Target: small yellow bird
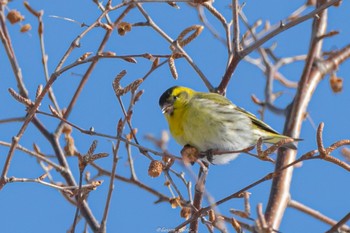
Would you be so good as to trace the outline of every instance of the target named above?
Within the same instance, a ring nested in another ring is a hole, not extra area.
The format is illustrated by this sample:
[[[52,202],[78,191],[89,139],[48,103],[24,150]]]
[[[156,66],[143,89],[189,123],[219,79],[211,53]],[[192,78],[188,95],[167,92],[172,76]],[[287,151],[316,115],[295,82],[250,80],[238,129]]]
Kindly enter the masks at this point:
[[[256,144],[261,137],[264,142],[273,144],[290,137],[282,135],[277,132],[265,123],[258,119],[254,115],[235,105],[227,98],[219,94],[198,92],[186,87],[174,86],[165,91],[161,96],[159,100],[159,104],[168,122],[171,134],[179,144],[193,146],[201,152],[216,151],[224,152],[231,151],[240,151]],[[223,153],[225,154],[207,156],[202,159],[213,164],[224,164],[237,157],[238,153]],[[289,143],[282,146],[291,149],[297,149],[293,143]],[[297,141],[300,139],[293,139]]]

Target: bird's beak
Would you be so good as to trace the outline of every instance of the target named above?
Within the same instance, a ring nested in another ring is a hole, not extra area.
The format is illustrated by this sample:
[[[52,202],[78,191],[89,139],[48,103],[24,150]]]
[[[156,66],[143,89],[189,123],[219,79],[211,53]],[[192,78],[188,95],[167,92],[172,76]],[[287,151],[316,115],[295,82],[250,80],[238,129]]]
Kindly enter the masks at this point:
[[[171,115],[173,112],[174,108],[172,103],[166,103],[168,102],[164,103],[161,107],[162,113],[165,114]]]

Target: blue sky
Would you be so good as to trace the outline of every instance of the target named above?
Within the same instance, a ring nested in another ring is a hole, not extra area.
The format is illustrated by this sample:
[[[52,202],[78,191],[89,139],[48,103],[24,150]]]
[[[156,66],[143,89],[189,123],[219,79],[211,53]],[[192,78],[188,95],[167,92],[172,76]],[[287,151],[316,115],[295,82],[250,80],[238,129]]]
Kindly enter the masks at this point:
[[[15,233],[28,232],[65,232],[73,222],[75,208],[67,202],[57,190],[34,183],[14,183],[6,185],[0,192],[0,206],[1,232]],[[112,81],[121,70],[128,70],[122,81],[123,86],[142,76],[150,69],[151,62],[138,57],[136,65],[112,58],[99,61],[80,96],[69,120],[85,129],[92,127],[98,132],[115,136],[117,121],[123,116],[112,87]],[[348,197],[350,190],[348,183],[350,173],[325,161],[305,161],[301,167],[295,169],[291,189],[291,197],[338,221],[349,212],[350,201]],[[116,181],[107,226],[108,232],[156,232],[158,228],[171,229],[185,220],[179,217],[180,208],[172,209],[168,203],[154,204],[156,197],[132,185]],[[326,146],[338,140],[350,138],[349,109],[349,90],[350,62],[348,61],[338,68],[337,76],[344,78],[343,92],[335,95],[330,88],[328,75],[321,81],[309,105],[308,111],[312,120],[304,120],[300,137],[305,140],[299,144],[298,156],[316,148],[316,131],[313,124],[325,123],[324,142]],[[207,91],[198,76],[185,60],[177,59],[176,65],[179,76],[178,81],[172,78],[167,64],[156,70],[139,88],[146,91],[134,109],[132,125],[139,130],[137,135],[142,145],[159,150],[143,137],[149,133],[159,138],[162,131],[169,128],[158,107],[158,98],[169,86],[184,85],[200,91]],[[31,1],[31,6],[36,9],[44,9],[44,33],[49,72],[52,73],[69,45],[84,29],[77,24],[51,16],[67,17],[89,25],[101,14],[92,1]],[[22,1],[14,1],[9,4],[7,9],[18,9],[26,18],[23,23],[31,23],[33,30],[24,34],[19,32],[20,25],[7,25],[30,97],[34,99],[37,86],[45,83],[39,44],[36,19],[25,10]],[[217,200],[221,199],[259,179],[274,169],[273,165],[242,154],[229,164],[221,166],[211,166],[207,182],[207,190]],[[208,29],[204,29],[201,35],[184,48],[213,85],[218,85],[226,67],[227,55],[225,47],[211,35]],[[236,104],[257,115],[259,108],[250,99],[253,93],[260,99],[264,98],[265,77],[257,67],[244,61],[239,64],[228,87],[227,96]],[[112,51],[119,55],[148,53],[155,54],[170,54],[169,44],[148,27],[135,27],[123,37],[114,32],[104,51]],[[196,24],[201,24],[195,10],[184,3],[179,3],[180,10],[158,3],[148,3],[143,5],[154,21],[173,39],[186,27]],[[257,19],[268,20],[274,25],[298,8],[304,1],[270,1],[247,1],[244,10],[251,24]],[[301,55],[307,52],[310,34],[311,20],[279,35],[267,42],[266,46],[278,43],[274,53],[279,57]],[[0,51],[0,120],[11,117],[20,117],[25,115],[24,107],[9,95],[8,88],[16,88],[16,82],[2,45]],[[324,51],[339,49],[349,44],[350,30],[347,24],[350,2],[344,0],[340,8],[330,8],[328,30],[340,30],[340,35],[324,40]],[[288,207],[281,225],[281,232],[321,232],[329,229],[327,225]],[[66,107],[88,65],[84,64],[61,75],[53,86],[59,104],[62,108]],[[35,159],[16,150],[8,176],[35,178],[44,173]],[[108,152],[110,156],[96,162],[108,170],[112,165],[112,141],[105,138],[88,136],[73,130],[75,145],[81,153],[86,152],[94,139],[98,140],[97,152]],[[137,176],[141,181],[166,195],[172,195],[164,185],[165,177],[151,178],[146,173],[150,161],[140,154],[137,149],[132,148]],[[65,65],[73,62],[86,52],[95,52],[105,32],[102,28],[95,28],[81,42],[81,46],[73,51]],[[109,177],[102,177],[104,183],[89,196],[89,204],[96,218],[101,219],[108,189]],[[19,144],[31,149],[34,142],[45,154],[53,155],[52,148],[31,124]],[[256,205],[261,202],[266,208],[271,182],[265,182],[251,190],[252,218],[256,218]],[[0,124],[0,141],[10,142],[23,123]],[[297,81],[302,73],[303,61],[280,69],[289,80]],[[274,91],[285,91],[284,95],[275,104],[283,108],[292,100],[295,90],[287,89],[276,82]],[[129,177],[130,173],[125,150],[122,144],[116,173]],[[284,118],[267,111],[264,120],[279,132],[283,130]],[[224,214],[230,216],[229,208],[243,209],[243,200],[237,199],[229,201],[218,208]],[[228,20],[231,14],[227,1],[217,1],[213,4]],[[38,117],[51,132],[57,127],[58,120],[39,115]],[[135,8],[124,20],[131,23],[146,21]],[[173,154],[179,155],[181,148],[171,137],[167,149]],[[77,158],[72,157],[68,160],[74,175],[78,179]],[[4,163],[9,148],[0,146],[0,169]],[[211,24],[223,35],[220,24],[206,12]],[[39,110],[48,112],[50,101],[46,97]],[[54,170],[52,174],[56,181],[64,181]],[[113,20],[120,14],[119,10],[109,15]],[[126,105],[130,98],[127,94],[122,98]],[[79,223],[76,232],[82,232],[83,224]],[[183,171],[183,166],[175,165],[174,170]],[[339,150],[332,155],[342,159]],[[198,165],[194,165],[192,169],[197,174]],[[184,186],[177,180],[179,186],[184,193]],[[207,232],[202,225],[199,232]],[[87,167],[89,171],[95,174],[93,168]],[[257,57],[258,53],[252,53],[251,57]],[[186,178],[192,179],[187,171]],[[229,226],[230,233],[235,231]],[[65,144],[62,136],[61,143]]]

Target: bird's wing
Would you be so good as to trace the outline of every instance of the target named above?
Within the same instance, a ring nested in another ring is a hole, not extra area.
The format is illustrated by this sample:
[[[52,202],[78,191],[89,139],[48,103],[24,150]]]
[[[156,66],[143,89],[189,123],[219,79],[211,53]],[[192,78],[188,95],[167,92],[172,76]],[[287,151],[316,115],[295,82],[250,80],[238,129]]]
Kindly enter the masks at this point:
[[[274,134],[280,135],[278,132],[262,121],[260,120],[253,114],[233,104],[230,100],[223,96],[219,94],[213,93],[198,93],[195,98],[198,99],[202,99],[211,100],[215,102],[216,104],[220,105],[225,106],[229,105],[233,107],[234,110],[236,110],[249,117],[249,118],[255,126],[261,129]]]
[[[258,119],[255,115],[241,108],[237,107],[235,109],[240,112],[244,113],[245,114],[249,117],[253,124],[254,125],[266,131],[274,134],[278,134],[279,136],[279,133],[268,125],[262,121]]]

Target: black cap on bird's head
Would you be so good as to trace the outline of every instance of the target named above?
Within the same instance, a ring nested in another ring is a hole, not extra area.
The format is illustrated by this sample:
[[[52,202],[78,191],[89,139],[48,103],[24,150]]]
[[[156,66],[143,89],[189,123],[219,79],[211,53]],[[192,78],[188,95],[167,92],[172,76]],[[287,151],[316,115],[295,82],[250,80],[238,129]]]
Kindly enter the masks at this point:
[[[172,114],[173,110],[173,104],[176,98],[173,94],[173,90],[179,86],[173,86],[165,91],[161,96],[159,100],[159,106],[161,107],[162,111],[162,113]]]

